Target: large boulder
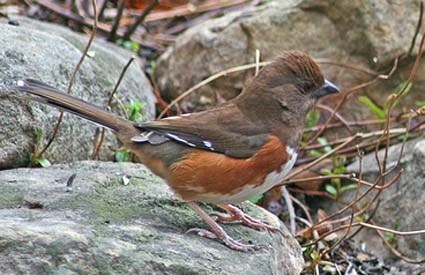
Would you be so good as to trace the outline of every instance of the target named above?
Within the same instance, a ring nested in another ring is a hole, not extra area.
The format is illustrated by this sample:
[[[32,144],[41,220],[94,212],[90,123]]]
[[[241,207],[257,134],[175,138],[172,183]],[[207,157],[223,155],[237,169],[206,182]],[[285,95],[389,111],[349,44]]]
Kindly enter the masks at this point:
[[[59,114],[56,109],[25,100],[13,93],[11,87],[24,78],[31,78],[40,80],[65,91],[72,73],[82,54],[88,38],[59,26],[19,17],[14,20],[19,26],[9,24],[5,19],[0,20],[0,116],[1,120],[0,143],[0,168],[14,167],[28,163],[29,155],[33,151],[38,130],[41,130],[44,136],[42,143],[46,143],[47,138],[51,136]],[[116,46],[103,42],[95,42],[92,47],[90,56],[86,57],[77,75],[75,84],[72,90],[72,94],[100,106],[105,106],[111,91],[123,68],[131,57],[130,53]],[[44,156],[54,162],[63,162],[90,158],[92,152],[96,126],[67,113],[64,118],[58,135],[50,148]],[[139,61],[135,61],[127,72],[116,94],[122,103],[128,103],[131,99],[141,101],[144,105],[143,112],[146,119],[154,118],[155,99],[149,82],[141,70]],[[112,134],[107,134],[106,140],[99,155],[101,159],[112,159],[113,153],[108,147],[119,147],[118,142]],[[114,99],[112,110],[123,114],[122,110]]]
[[[190,209],[183,203],[176,200],[162,181],[150,173],[144,166],[130,163],[116,163],[85,161],[64,165],[55,165],[45,169],[33,169],[23,168],[0,171],[0,274],[290,274],[299,274],[303,267],[303,259],[299,245],[284,226],[274,215],[250,203],[245,204],[244,208],[253,216],[266,221],[282,230],[283,234],[272,234],[256,231],[237,224],[224,225],[225,230],[235,238],[264,245],[264,249],[254,252],[243,253],[233,251],[216,241],[185,233],[191,227],[208,228],[206,224]],[[76,176],[72,184],[67,184],[68,180],[75,172]],[[208,205],[202,205],[209,211],[214,210]]]
[[[177,38],[176,43],[159,58],[157,74],[160,89],[167,99],[172,99],[191,87],[213,74],[235,66],[254,62],[255,50],[260,49],[262,60],[269,60],[281,54],[283,50],[295,49],[307,52],[315,58],[325,58],[344,63],[388,72],[395,57],[408,52],[419,16],[419,1],[409,1],[401,3],[385,0],[365,3],[361,1],[329,1],[294,0],[290,1],[269,1],[265,4],[230,13],[220,18],[208,20],[189,29]],[[199,104],[214,104],[222,98],[230,99],[240,92],[243,85],[249,77],[246,71],[242,73],[233,73],[212,82],[195,93],[181,105],[187,110],[205,108]],[[389,80],[382,80],[380,84],[367,89],[368,95],[381,105],[392,90],[408,77],[413,58],[399,66],[395,75]],[[373,78],[375,76],[337,66],[322,64],[326,77],[337,83],[343,89]],[[425,85],[424,65],[421,65],[414,87],[406,101],[401,104],[410,108],[414,106],[416,100],[424,100],[421,90]],[[346,116],[352,119],[360,119],[373,114],[352,96]],[[326,104],[333,104],[338,96],[326,98]]]

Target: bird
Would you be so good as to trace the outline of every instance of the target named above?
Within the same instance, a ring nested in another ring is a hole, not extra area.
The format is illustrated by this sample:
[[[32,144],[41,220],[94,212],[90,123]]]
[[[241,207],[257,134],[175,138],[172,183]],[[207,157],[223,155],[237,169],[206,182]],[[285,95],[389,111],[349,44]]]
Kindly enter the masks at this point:
[[[235,205],[264,192],[279,184],[294,166],[297,156],[296,147],[301,138],[307,115],[318,99],[330,94],[339,93],[339,88],[324,77],[319,66],[308,54],[293,50],[284,52],[260,70],[243,89],[238,96],[216,107],[200,112],[190,113],[144,122],[133,122],[61,91],[37,80],[27,79],[19,81],[17,89],[28,94],[30,99],[53,106],[63,111],[67,111],[111,130],[123,144],[135,154],[139,160],[155,174],[164,179],[177,198],[185,202],[209,225],[211,229],[194,228],[187,231],[205,237],[218,240],[233,250],[245,252],[257,250],[261,246],[232,239],[218,222],[230,222],[237,221],[256,230],[276,231],[269,223],[252,218]],[[228,215],[209,215],[199,206],[200,202],[214,204],[227,211]]]

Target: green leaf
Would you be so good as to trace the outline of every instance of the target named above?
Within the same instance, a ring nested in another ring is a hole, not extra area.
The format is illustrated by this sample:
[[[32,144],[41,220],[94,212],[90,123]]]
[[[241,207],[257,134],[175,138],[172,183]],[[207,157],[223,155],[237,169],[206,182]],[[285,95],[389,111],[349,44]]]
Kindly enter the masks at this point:
[[[364,222],[365,221],[362,216],[359,215],[359,216],[354,217],[354,221],[357,222]]]
[[[395,238],[395,234],[391,232],[384,232],[384,234],[388,240],[393,240]]]
[[[115,154],[115,158],[117,162],[130,162],[130,151],[127,149],[122,149],[124,150],[117,151]]]
[[[123,42],[122,41],[122,46],[127,49],[131,51],[135,52],[139,51],[140,47],[140,45],[136,42],[128,40]]]
[[[125,107],[130,114],[129,116],[129,120],[132,121],[137,121],[144,117],[143,116],[140,112],[143,109],[144,105],[143,103],[137,100],[131,100],[129,104],[125,104]]]
[[[403,82],[401,83],[396,87],[395,92],[395,93],[404,95],[410,92],[410,91],[412,87],[412,83],[407,84],[407,86],[405,89],[406,83],[407,82]]]
[[[345,185],[340,188],[340,193],[342,193],[349,190],[357,189],[357,184],[347,184],[349,185]]]
[[[323,155],[320,151],[316,150],[309,150],[308,152],[311,156],[318,157],[322,156]]]
[[[336,168],[333,170],[334,175],[335,174],[344,174],[346,171],[346,167],[344,166],[340,166]]]
[[[346,172],[346,168],[345,163],[346,158],[344,157],[334,157],[332,158],[333,166],[333,173],[336,174],[342,174]]]
[[[331,185],[327,184],[326,186],[325,184],[325,190],[330,194],[335,196],[337,195],[337,191],[335,187]]]
[[[318,259],[319,255],[319,254],[315,249],[314,251],[310,253],[310,257],[313,261],[314,260]]]
[[[392,108],[394,109],[397,105],[401,98],[401,97],[406,95],[410,92],[412,87],[412,83],[402,82],[396,87],[395,92],[399,96],[395,101]],[[387,111],[389,108],[391,101],[391,94],[390,97],[387,99],[385,107],[385,111]]]
[[[415,104],[416,106],[423,107],[425,106],[425,101],[416,101]]]
[[[320,170],[320,173],[324,175],[332,175],[333,173],[330,169],[324,168]]]
[[[318,124],[320,117],[320,113],[316,110],[311,110],[307,115],[307,121],[306,125],[308,129],[309,128],[316,126]]]
[[[380,119],[384,119],[386,116],[386,112],[381,108],[371,101],[368,97],[364,96],[359,96],[358,100],[365,105],[374,113],[376,117]]]
[[[328,143],[327,139],[323,137],[321,137],[317,139],[319,143],[320,144],[322,145],[327,145]],[[323,149],[325,153],[330,152],[332,149],[329,145],[327,146],[325,146]]]
[[[399,230],[401,224],[401,220],[398,216],[395,220],[393,227],[394,230]]]
[[[157,68],[157,63],[155,61],[151,61],[150,64],[151,67],[154,72]]]
[[[37,164],[39,164],[41,167],[46,168],[52,165],[51,164],[47,159],[46,159],[42,157],[37,157],[39,158],[31,158],[32,163]]]
[[[45,168],[51,166],[51,164],[47,159],[40,157],[39,159],[38,157],[38,162],[41,166]]]
[[[256,204],[263,198],[263,194],[258,194],[260,195],[257,195],[253,197],[250,198],[249,201],[255,204]]]
[[[337,186],[340,186],[341,184],[341,179],[339,178],[332,178],[330,181],[331,183]],[[334,174],[336,174],[335,171]]]
[[[403,134],[399,136],[398,135],[397,139],[402,142],[406,140],[404,139],[406,139],[410,136],[407,134]]]

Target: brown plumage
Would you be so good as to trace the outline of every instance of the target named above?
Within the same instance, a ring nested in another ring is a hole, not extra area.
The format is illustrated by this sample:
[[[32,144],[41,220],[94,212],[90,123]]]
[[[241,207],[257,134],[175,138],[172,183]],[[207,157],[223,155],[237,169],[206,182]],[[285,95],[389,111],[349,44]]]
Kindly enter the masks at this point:
[[[61,92],[38,81],[25,80],[18,89],[34,95],[33,99],[70,112],[111,129],[123,143],[137,155],[140,160],[155,173],[166,180],[177,196],[186,202],[212,226],[213,232],[206,233],[197,231],[202,235],[214,236],[233,249],[244,251],[257,248],[252,245],[244,245],[230,238],[219,225],[209,218],[193,201],[201,201],[219,204],[241,202],[274,186],[287,174],[295,162],[296,156],[294,149],[300,138],[307,113],[312,107],[317,98],[339,91],[334,85],[325,80],[318,66],[308,55],[295,51],[285,53],[263,68],[260,72],[245,88],[239,96],[219,107],[207,111],[136,124]],[[248,226],[253,226],[252,218],[244,218],[230,206],[225,206]],[[262,223],[262,228],[271,229],[268,225]],[[258,229],[261,224],[257,222],[254,227]]]
[[[175,192],[185,201],[200,201],[209,202],[217,204],[241,202],[251,197],[246,197],[238,201],[230,200],[231,196],[242,191],[248,185],[255,187],[263,184],[266,176],[275,171],[280,172],[284,164],[288,161],[290,157],[285,147],[276,136],[272,136],[268,142],[255,154],[249,158],[245,159],[228,157],[222,154],[198,149],[194,149],[181,160],[175,163],[171,167],[171,174],[168,182]]]

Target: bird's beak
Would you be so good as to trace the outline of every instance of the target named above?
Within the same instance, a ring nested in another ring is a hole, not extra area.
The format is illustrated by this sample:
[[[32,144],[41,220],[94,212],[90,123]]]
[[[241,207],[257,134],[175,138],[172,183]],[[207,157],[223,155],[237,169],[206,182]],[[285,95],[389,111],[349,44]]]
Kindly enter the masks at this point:
[[[318,98],[331,94],[340,92],[339,88],[334,84],[331,82],[327,80],[325,80],[325,82],[323,86],[313,93],[316,98]]]

